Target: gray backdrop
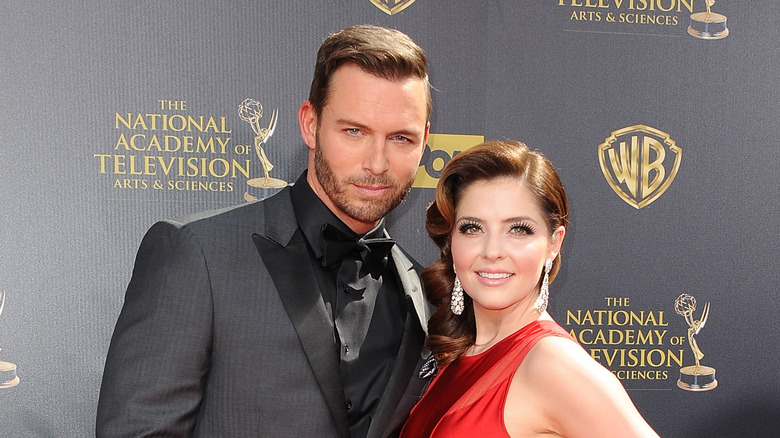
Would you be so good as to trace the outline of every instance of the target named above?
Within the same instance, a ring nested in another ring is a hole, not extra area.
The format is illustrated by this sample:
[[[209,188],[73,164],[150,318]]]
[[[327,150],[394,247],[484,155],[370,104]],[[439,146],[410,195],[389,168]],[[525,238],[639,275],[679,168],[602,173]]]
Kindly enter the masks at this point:
[[[397,28],[411,35],[430,55],[434,105],[426,177],[390,219],[391,233],[424,265],[438,257],[423,228],[424,209],[434,194],[428,186],[446,159],[480,139],[519,139],[544,152],[556,165],[567,189],[572,212],[560,276],[551,286],[551,314],[583,341],[583,346],[619,375],[642,414],[663,437],[772,436],[780,429],[777,361],[778,323],[779,163],[780,113],[778,1],[718,0],[712,10],[727,17],[728,37],[716,40],[697,39],[687,33],[691,13],[705,11],[704,0],[461,0],[332,0],[324,2],[106,1],[51,2],[6,0],[0,8],[0,287],[8,296],[0,321],[0,360],[16,364],[20,384],[0,390],[0,428],[7,437],[93,436],[95,408],[106,351],[141,236],[156,220],[243,202],[247,179],[262,175],[256,155],[245,153],[255,134],[236,112],[245,97],[261,101],[266,125],[273,109],[278,109],[278,126],[265,147],[276,177],[293,182],[305,166],[306,149],[300,138],[295,112],[308,93],[316,49],[327,34],[352,24],[371,23]],[[673,149],[649,172],[657,155],[643,153],[638,172],[671,182],[652,203],[637,209],[618,195],[629,183],[610,185],[606,176],[617,168],[599,164],[599,144],[619,153],[619,143],[650,138],[663,145],[663,132],[683,152],[675,173]],[[718,388],[701,393],[677,388],[679,365],[693,365],[684,318],[674,312],[674,300],[683,292],[697,297],[696,319],[707,302],[712,306],[706,326],[696,338],[705,354],[702,363],[717,369]],[[203,117],[206,125],[178,131],[185,117]],[[198,140],[225,145],[225,151],[196,148]],[[637,124],[639,130],[608,140],[612,133]],[[172,150],[178,141],[196,145]]]

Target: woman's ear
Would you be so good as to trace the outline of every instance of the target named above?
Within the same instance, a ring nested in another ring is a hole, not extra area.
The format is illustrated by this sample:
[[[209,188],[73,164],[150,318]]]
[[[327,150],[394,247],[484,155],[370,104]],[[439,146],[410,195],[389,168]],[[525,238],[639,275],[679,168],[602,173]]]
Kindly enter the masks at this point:
[[[550,258],[555,259],[559,253],[565,237],[566,231],[565,226],[561,225],[553,232],[551,241],[550,250]]]

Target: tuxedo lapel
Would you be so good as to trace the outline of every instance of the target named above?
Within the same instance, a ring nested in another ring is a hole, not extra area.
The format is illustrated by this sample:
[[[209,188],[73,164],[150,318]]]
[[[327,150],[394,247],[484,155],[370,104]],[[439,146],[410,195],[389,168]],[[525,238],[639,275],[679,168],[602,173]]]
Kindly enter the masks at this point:
[[[424,359],[428,357],[429,353],[424,347],[425,338],[427,331],[427,321],[432,312],[432,308],[425,300],[417,271],[414,269],[414,265],[397,246],[392,249],[393,260],[397,269],[398,275],[407,298],[407,303],[411,302],[411,307],[407,313],[403,337],[394,368],[368,433],[368,438],[382,437],[402,425],[408,415],[411,406],[403,402],[405,392],[416,385],[410,385],[410,381],[419,378],[414,375]],[[421,392],[416,396],[422,396]]]
[[[432,314],[433,310],[432,306],[428,303],[424,295],[420,281],[418,272],[414,269],[414,265],[398,246],[393,246],[391,253],[403,288],[405,292],[411,299],[418,319],[423,331],[427,336],[427,322]],[[427,356],[427,352],[423,352],[423,356]]]
[[[346,403],[340,377],[338,352],[335,344],[333,324],[325,306],[309,261],[310,257],[302,232],[298,229],[290,201],[289,195],[281,193],[264,201],[265,212],[273,212],[272,216],[266,213],[266,229],[264,235],[254,234],[253,238],[266,267],[271,276],[288,315],[297,332],[298,336],[333,419],[334,424],[341,437],[349,437],[349,425],[345,408]]]

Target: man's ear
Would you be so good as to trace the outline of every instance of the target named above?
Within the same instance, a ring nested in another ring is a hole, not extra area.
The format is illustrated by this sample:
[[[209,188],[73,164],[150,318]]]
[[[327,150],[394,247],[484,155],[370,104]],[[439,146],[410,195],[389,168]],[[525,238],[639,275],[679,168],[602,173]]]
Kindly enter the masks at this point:
[[[428,140],[429,136],[430,122],[429,120],[426,124],[424,137],[423,146],[423,152],[425,149],[425,145],[427,145]]]
[[[312,152],[316,146],[316,137],[318,122],[316,112],[309,100],[303,102],[298,112],[298,119],[302,138]]]

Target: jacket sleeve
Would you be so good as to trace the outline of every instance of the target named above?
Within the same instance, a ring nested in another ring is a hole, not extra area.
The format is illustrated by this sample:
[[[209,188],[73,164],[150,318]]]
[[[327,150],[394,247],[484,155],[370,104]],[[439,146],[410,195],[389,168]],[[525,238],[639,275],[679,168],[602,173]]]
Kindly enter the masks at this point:
[[[172,222],[160,222],[152,227],[145,236],[138,251],[131,280],[127,289],[124,303],[109,348],[99,398],[96,426],[96,437],[190,436],[196,421],[208,369],[211,348],[213,304],[207,264],[196,236]]]

